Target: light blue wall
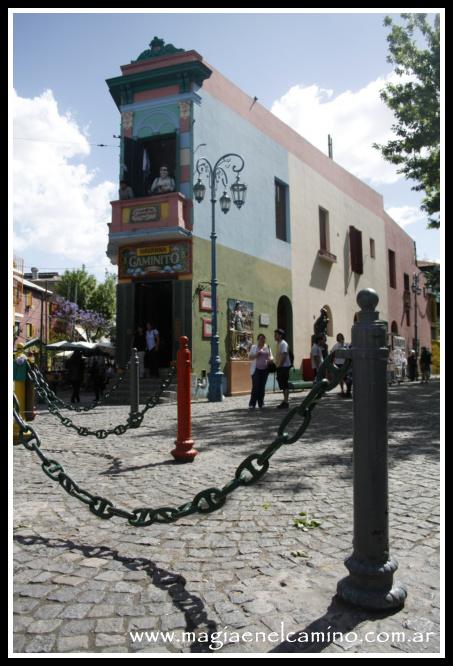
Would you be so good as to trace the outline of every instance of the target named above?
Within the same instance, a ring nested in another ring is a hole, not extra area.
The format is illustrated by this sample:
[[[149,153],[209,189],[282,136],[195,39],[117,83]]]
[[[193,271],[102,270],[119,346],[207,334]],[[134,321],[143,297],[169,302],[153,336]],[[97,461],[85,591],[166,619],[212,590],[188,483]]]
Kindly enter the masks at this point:
[[[198,92],[202,99],[201,104],[194,107],[194,150],[200,143],[208,144],[196,150],[194,157],[194,172],[197,159],[205,156],[213,165],[223,154],[231,152],[239,153],[245,161],[245,166],[240,175],[242,180],[247,186],[247,196],[245,205],[239,210],[232,203],[231,210],[223,215],[217,202],[216,206],[216,223],[217,243],[270,262],[287,269],[291,269],[291,252],[290,243],[276,239],[275,214],[275,178],[289,185],[288,157],[287,151],[277,144],[247,121],[201,88]],[[194,222],[193,235],[209,240],[211,231],[211,207],[208,188],[204,200],[200,205],[194,200]],[[219,190],[217,198],[222,195],[223,190]],[[198,176],[194,173],[194,183]],[[235,180],[232,176],[229,185]]]

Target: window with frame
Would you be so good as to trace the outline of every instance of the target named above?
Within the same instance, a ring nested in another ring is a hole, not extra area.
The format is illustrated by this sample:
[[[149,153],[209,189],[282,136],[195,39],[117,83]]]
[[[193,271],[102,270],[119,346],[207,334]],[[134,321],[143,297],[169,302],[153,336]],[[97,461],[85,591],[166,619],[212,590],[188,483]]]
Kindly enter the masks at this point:
[[[389,283],[391,288],[396,288],[396,253],[392,250],[388,250],[389,275]]]
[[[32,338],[33,336],[33,326],[31,323],[27,323],[26,326],[26,337],[28,338]]]
[[[363,274],[363,261],[362,238],[362,232],[351,225],[349,229],[350,253],[351,271],[359,274]]]
[[[287,193],[288,187],[280,181],[275,180],[275,203],[276,225],[276,238],[283,241],[288,241],[287,222]]]
[[[320,243],[320,250],[330,252],[330,245],[329,222],[329,214],[327,210],[319,206],[319,221]]]
[[[28,308],[32,306],[33,297],[31,291],[29,291],[25,293],[25,307]]]
[[[372,238],[369,239],[370,245],[370,257],[374,259],[376,255],[375,254],[375,240]]]
[[[175,187],[178,191],[179,182],[177,152],[177,138],[175,133],[141,138],[135,138],[123,137],[123,162],[124,170],[122,177],[132,189],[135,198],[143,197],[150,195],[150,188],[155,178],[160,177],[160,166],[167,166],[168,174],[175,182]]]

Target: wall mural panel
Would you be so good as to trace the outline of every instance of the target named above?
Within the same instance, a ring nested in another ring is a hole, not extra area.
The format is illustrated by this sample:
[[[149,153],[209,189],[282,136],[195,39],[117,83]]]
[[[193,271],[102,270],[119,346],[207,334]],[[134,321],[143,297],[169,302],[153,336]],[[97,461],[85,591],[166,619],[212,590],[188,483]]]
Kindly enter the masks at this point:
[[[236,299],[228,299],[227,304],[227,312],[229,327],[229,353],[230,359],[246,360],[253,342],[253,322],[254,316],[253,303]]]

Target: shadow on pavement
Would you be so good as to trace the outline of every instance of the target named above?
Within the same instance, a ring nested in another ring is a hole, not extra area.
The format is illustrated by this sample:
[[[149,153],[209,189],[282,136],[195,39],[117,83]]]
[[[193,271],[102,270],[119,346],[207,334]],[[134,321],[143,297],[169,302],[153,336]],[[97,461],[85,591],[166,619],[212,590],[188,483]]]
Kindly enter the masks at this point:
[[[72,551],[80,551],[86,558],[95,557],[109,558],[120,563],[130,571],[145,571],[153,585],[169,594],[175,607],[184,614],[186,623],[185,632],[199,632],[203,634],[203,640],[195,640],[190,647],[190,651],[195,653],[202,652],[213,652],[208,648],[212,643],[210,636],[218,629],[215,621],[209,619],[201,599],[185,589],[186,581],[183,576],[158,567],[154,562],[146,558],[121,556],[118,551],[106,546],[94,546],[78,544],[71,540],[45,538],[38,535],[34,536],[14,535],[14,540],[24,546],[41,545],[54,549],[64,549]]]
[[[402,608],[383,611],[369,611],[355,607],[346,603],[334,596],[324,615],[316,619],[300,631],[294,632],[284,641],[270,651],[272,653],[320,653],[336,641],[337,645],[348,632],[352,632],[357,625],[367,620],[374,620],[386,618],[399,612]],[[345,642],[346,647],[351,647],[352,642]]]

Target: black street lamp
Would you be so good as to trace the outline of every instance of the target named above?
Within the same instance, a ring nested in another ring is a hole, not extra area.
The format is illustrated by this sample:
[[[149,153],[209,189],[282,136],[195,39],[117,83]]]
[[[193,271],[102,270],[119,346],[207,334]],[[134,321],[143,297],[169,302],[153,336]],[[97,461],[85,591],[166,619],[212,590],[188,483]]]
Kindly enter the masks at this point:
[[[414,294],[414,335],[415,333],[414,342],[414,348],[417,361],[416,370],[416,374],[415,379],[418,380],[418,361],[419,347],[418,332],[417,309],[417,296],[421,294],[421,289],[419,285],[420,274],[414,271],[411,289]]]
[[[213,168],[207,159],[203,157],[196,162],[196,171],[199,177],[197,182],[193,187],[193,194],[198,204],[202,202],[207,188],[202,182],[200,176],[207,176],[211,199],[211,291],[212,315],[211,338],[211,348],[208,396],[208,400],[214,402],[223,400],[222,384],[223,373],[220,367],[219,340],[217,321],[217,295],[216,252],[215,211],[217,188],[221,185],[224,190],[219,199],[220,208],[225,215],[230,209],[232,200],[239,210],[244,203],[247,187],[239,181],[239,174],[244,167],[244,160],[240,155],[233,153],[228,153],[219,158]],[[226,190],[229,181],[227,172],[230,167],[237,176],[236,181],[230,186],[231,198]]]

